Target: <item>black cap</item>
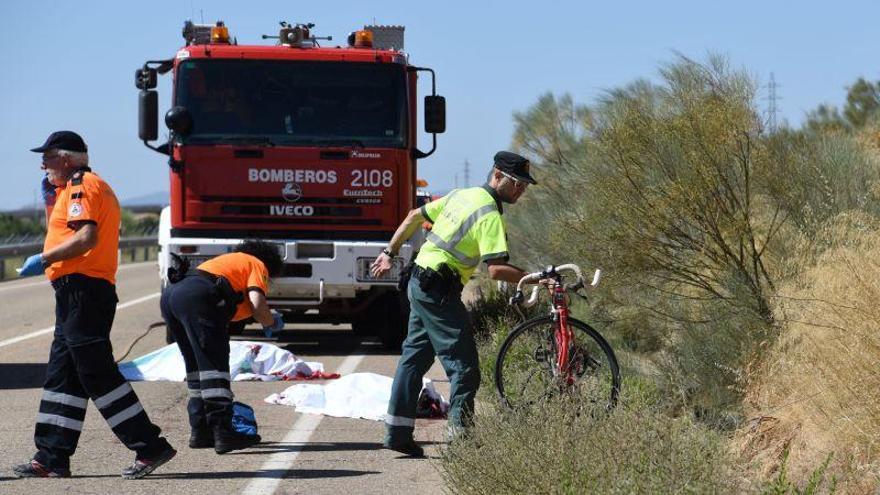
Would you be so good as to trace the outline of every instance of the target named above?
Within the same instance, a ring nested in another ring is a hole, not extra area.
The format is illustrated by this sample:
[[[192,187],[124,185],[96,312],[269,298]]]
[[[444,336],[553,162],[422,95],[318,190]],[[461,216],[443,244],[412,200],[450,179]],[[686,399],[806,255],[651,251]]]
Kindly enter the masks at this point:
[[[519,180],[532,184],[537,184],[537,182],[529,173],[530,162],[525,158],[515,153],[504,151],[500,151],[494,155],[494,167],[510,175]]]
[[[74,132],[70,131],[58,131],[51,134],[42,146],[31,149],[31,151],[41,153],[50,150],[62,150],[74,152],[87,152],[87,147],[82,138]]]

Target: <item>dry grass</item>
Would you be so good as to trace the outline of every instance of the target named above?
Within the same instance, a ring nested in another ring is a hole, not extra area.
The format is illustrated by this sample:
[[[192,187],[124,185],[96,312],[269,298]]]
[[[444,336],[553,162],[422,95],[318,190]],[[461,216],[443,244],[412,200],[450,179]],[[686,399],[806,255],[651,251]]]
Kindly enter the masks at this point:
[[[776,301],[776,313],[783,326],[781,337],[771,347],[747,395],[746,408],[751,419],[737,437],[737,446],[743,458],[754,462],[762,477],[768,477],[780,467],[785,452],[789,452],[788,468],[793,479],[805,480],[813,469],[833,454],[829,469],[840,481],[838,488],[844,493],[865,493],[876,488],[880,480],[880,330],[880,232],[858,232],[850,227],[850,218],[837,218],[834,224],[848,226],[844,229],[830,228],[830,248],[818,257],[815,264],[802,272],[800,277],[783,286]]]
[[[439,465],[448,490],[453,493],[472,494],[502,493],[555,494],[591,493],[616,494],[697,493],[733,493],[736,489],[724,438],[715,432],[686,418],[671,418],[656,406],[656,399],[629,394],[611,414],[606,414],[603,407],[592,411],[576,398],[563,396],[526,411],[510,412],[486,406],[477,417],[477,424],[468,437],[454,442],[444,451]],[[638,384],[629,383],[628,390],[638,390]]]

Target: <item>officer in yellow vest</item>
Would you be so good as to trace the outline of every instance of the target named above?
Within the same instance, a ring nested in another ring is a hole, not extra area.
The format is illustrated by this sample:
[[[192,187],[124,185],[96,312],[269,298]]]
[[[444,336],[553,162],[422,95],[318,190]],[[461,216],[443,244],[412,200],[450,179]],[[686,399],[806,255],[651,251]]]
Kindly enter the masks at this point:
[[[401,245],[412,236],[426,220],[433,224],[415,261],[408,289],[411,308],[408,333],[394,379],[386,420],[385,447],[412,456],[423,456],[423,450],[413,439],[417,402],[424,375],[438,356],[449,378],[451,387],[449,429],[453,434],[470,425],[475,396],[480,382],[480,375],[477,350],[466,309],[460,298],[462,288],[481,261],[487,263],[490,278],[517,283],[526,273],[509,263],[508,248],[502,216],[504,203],[515,204],[529,184],[537,184],[529,172],[529,161],[514,153],[502,151],[494,156],[494,167],[487,183],[480,187],[454,190],[445,196],[411,211],[371,267],[374,277],[390,271],[391,262]]]

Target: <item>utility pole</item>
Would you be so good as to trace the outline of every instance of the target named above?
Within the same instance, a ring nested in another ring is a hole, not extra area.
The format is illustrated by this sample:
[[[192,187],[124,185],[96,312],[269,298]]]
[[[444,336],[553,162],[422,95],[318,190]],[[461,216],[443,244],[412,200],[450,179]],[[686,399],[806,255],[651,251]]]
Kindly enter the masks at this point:
[[[470,185],[470,168],[469,161],[465,158],[464,165],[464,182],[463,186],[465,187],[469,187]]]
[[[778,127],[777,115],[779,110],[778,102],[781,98],[777,93],[778,84],[776,83],[774,73],[771,71],[769,81],[766,87],[768,91],[768,95],[765,99],[768,101],[767,114],[767,120],[769,131],[774,134],[777,131]]]
[[[459,188],[458,181],[458,174],[454,174],[454,189],[458,189]]]

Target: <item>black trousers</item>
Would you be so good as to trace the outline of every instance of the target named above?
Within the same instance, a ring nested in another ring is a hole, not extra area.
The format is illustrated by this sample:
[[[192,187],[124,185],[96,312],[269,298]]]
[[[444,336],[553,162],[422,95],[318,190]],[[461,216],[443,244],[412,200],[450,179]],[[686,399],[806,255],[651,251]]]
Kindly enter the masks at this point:
[[[233,394],[230,387],[229,362],[230,349],[228,327],[230,315],[221,302],[222,298],[213,280],[199,275],[191,274],[180,281],[167,287],[163,293],[160,304],[162,315],[168,329],[172,332],[184,359],[189,397],[187,409],[191,428],[205,428],[223,424],[227,425],[231,423]]]
[[[36,460],[51,468],[69,468],[69,458],[74,454],[81,432],[89,398],[93,401],[118,438],[141,459],[153,457],[170,446],[160,435],[160,428],[150,421],[131,385],[122,376],[114,360],[109,336],[118,300],[114,285],[105,280],[72,273],[53,281],[56,301],[56,322],[44,386],[35,428]]]

